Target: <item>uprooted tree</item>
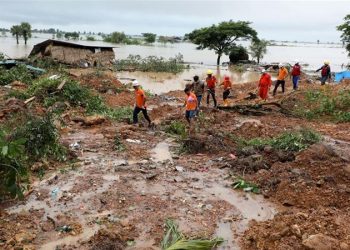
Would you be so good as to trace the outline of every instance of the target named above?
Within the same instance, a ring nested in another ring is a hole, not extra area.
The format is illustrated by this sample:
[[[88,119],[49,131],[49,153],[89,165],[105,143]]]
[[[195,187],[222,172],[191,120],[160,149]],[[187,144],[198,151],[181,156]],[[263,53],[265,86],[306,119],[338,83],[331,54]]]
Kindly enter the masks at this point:
[[[337,25],[337,30],[341,31],[342,32],[341,39],[344,43],[348,52],[348,56],[350,57],[350,14],[344,18],[344,21],[346,21],[342,24],[338,26]]]
[[[197,49],[205,49],[214,50],[217,55],[217,65],[220,65],[220,59],[223,54],[229,54],[236,45],[235,42],[239,39],[248,39],[257,40],[257,32],[250,26],[250,22],[243,21],[239,21],[235,22],[231,20],[227,22],[222,22],[217,25],[211,25],[213,26],[197,29],[186,35],[189,40],[195,44],[198,45]]]

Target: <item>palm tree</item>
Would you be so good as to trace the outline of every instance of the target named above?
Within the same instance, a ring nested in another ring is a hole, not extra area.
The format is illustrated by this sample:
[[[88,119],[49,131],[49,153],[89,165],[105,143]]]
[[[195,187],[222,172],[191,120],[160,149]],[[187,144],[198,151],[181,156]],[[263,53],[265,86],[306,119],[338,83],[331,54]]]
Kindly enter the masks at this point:
[[[25,44],[27,44],[27,40],[31,37],[31,26],[30,24],[26,22],[22,22],[21,25],[20,24],[22,34],[25,41]]]
[[[15,25],[11,27],[11,31],[12,35],[16,37],[17,44],[19,44],[19,35],[20,37],[22,35],[22,31],[20,26],[19,25]]]

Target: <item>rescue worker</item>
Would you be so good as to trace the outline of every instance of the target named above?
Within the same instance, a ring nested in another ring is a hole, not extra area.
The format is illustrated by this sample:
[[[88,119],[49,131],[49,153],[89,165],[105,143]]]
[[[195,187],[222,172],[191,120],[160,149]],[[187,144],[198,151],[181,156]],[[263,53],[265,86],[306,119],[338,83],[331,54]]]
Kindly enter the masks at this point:
[[[299,65],[299,61],[297,60],[295,60],[295,63],[292,69],[291,76],[292,74],[293,89],[296,90],[298,89],[298,83],[300,78],[301,72],[301,66]]]
[[[135,91],[135,105],[133,113],[133,123],[136,124],[138,123],[138,115],[141,110],[142,112],[144,117],[148,122],[150,127],[151,125],[151,121],[147,113],[146,104],[146,96],[144,92],[140,87],[140,85],[137,80],[134,80],[132,84],[133,87]]]
[[[223,95],[224,106],[228,106],[228,100],[227,100],[230,93],[230,91],[232,87],[232,81],[231,83],[230,78],[229,76],[225,76],[224,79],[224,81],[220,84],[224,86],[224,90]]]
[[[285,91],[285,80],[288,75],[288,70],[281,64],[279,64],[279,70],[276,84],[275,85],[273,92],[273,96],[277,95],[275,94],[278,88],[280,84],[282,88],[282,93],[286,92]]]
[[[331,70],[329,64],[330,64],[329,61],[325,61],[323,66],[317,70],[315,71],[317,72],[321,70],[321,85],[325,85],[326,81],[329,79],[330,82],[331,76]]]
[[[204,92],[204,83],[201,79],[200,81],[199,78],[196,74],[193,78],[193,80],[191,88],[192,88],[195,95],[196,95],[197,101],[197,110],[196,115],[198,115],[201,102]]]
[[[196,96],[191,90],[190,88],[185,88],[184,93],[185,91],[186,96],[185,105],[186,108],[185,117],[190,127],[190,132],[191,130],[191,120],[195,117],[197,112],[197,108],[198,102]]]
[[[209,71],[208,69],[207,74],[206,82],[207,86],[207,105],[209,106],[210,95],[212,96],[214,103],[214,107],[216,108],[217,106],[217,102],[215,96],[215,89],[217,81],[216,77],[212,75],[214,74],[213,73],[210,69]]]
[[[267,73],[265,69],[263,69],[262,72],[261,78],[260,78],[258,86],[259,90],[259,95],[262,99],[266,101],[268,97],[268,93],[271,86],[272,82],[270,74]]]

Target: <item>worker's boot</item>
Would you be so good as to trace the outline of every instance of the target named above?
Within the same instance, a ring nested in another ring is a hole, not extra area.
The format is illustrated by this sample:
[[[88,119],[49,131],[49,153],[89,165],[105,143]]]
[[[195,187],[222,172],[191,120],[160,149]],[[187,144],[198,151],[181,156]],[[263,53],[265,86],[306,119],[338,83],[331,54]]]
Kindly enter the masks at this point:
[[[228,105],[228,100],[226,100],[228,99],[224,100],[224,106],[227,107]]]

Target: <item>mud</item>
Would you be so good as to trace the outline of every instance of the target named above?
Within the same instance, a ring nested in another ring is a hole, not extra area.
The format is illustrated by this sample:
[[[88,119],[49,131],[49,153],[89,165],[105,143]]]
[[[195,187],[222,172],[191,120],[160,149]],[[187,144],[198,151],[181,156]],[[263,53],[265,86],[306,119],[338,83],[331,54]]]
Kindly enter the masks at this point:
[[[149,111],[151,119],[155,121],[155,127],[150,129],[121,122],[108,121],[88,127],[70,121],[70,114],[66,115],[67,127],[60,129],[62,143],[70,148],[71,153],[77,157],[76,162],[49,168],[43,179],[38,181],[33,175],[31,188],[24,201],[15,201],[4,203],[0,212],[0,249],[159,249],[165,227],[164,223],[167,218],[172,218],[178,223],[182,233],[192,238],[224,237],[225,243],[217,249],[307,249],[306,245],[316,238],[327,237],[341,250],[349,244],[349,215],[350,150],[349,123],[335,124],[331,122],[309,121],[294,117],[272,110],[261,116],[242,115],[238,112],[218,110],[203,106],[201,114],[194,123],[195,133],[184,140],[163,131],[174,119],[186,124],[183,107],[183,91],[174,91],[149,98]],[[258,137],[274,137],[285,131],[291,131],[303,127],[312,128],[324,135],[324,140],[299,153],[283,154],[263,148],[253,152],[242,152],[238,150],[235,138],[251,139]],[[133,93],[109,76],[99,78],[92,75],[76,77],[103,97],[111,107],[132,105]],[[242,85],[235,84],[233,90],[234,98],[230,99],[231,104],[256,103],[260,100],[245,100],[246,94],[256,89],[256,82]],[[232,184],[237,176],[258,185],[261,194],[254,194],[233,189]],[[114,136],[119,135],[125,151],[114,151]],[[261,155],[263,164],[256,164],[249,159],[256,154]],[[287,95],[300,95],[291,91],[291,83],[287,82]],[[301,88],[311,89],[318,88],[301,83]],[[221,98],[222,90],[218,88],[219,104],[223,104]],[[285,97],[280,93],[275,99],[280,100]]]

